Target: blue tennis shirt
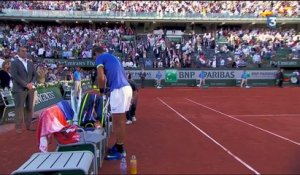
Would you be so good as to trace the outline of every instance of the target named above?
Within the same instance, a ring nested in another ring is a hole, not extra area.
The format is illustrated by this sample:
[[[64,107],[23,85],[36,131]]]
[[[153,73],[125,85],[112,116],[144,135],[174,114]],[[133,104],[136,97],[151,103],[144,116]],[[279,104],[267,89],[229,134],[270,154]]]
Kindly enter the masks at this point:
[[[241,77],[242,79],[246,79],[250,77],[250,74],[247,72],[243,72],[243,73]]]
[[[129,84],[126,78],[126,74],[124,69],[122,65],[118,59],[113,55],[108,53],[104,53],[96,57],[96,64],[97,68],[101,66],[104,68],[104,72],[107,79],[108,86],[112,92],[115,89],[119,89],[125,86],[129,86]]]
[[[74,73],[74,81],[81,81],[81,73],[80,72],[76,70]]]
[[[204,79],[205,77],[205,72],[203,71],[202,70],[199,74],[199,78],[200,78]]]
[[[161,79],[162,77],[162,76],[161,72],[157,72],[156,77],[157,79]]]

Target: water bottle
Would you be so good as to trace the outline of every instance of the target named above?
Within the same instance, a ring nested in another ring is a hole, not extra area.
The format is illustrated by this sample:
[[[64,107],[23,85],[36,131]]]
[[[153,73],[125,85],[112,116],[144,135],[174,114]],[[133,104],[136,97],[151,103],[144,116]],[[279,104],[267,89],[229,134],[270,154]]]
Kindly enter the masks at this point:
[[[132,155],[130,162],[130,174],[137,174],[137,160],[135,155]]]
[[[121,174],[127,174],[127,167],[126,158],[123,156],[120,163],[120,170]]]

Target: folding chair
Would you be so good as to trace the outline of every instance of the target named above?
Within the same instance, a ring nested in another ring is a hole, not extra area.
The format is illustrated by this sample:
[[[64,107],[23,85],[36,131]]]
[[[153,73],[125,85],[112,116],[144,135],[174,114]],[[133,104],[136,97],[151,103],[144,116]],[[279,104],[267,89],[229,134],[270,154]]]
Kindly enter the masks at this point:
[[[14,99],[10,90],[5,90],[1,89],[0,92],[2,100],[6,108],[7,107],[13,107],[15,106]]]

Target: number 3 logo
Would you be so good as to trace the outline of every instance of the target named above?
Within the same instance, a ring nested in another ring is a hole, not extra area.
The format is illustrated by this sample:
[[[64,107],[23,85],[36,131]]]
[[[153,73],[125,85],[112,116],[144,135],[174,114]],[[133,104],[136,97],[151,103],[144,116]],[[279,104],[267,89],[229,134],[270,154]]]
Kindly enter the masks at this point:
[[[268,23],[270,27],[276,27],[276,17],[269,17],[268,19]]]

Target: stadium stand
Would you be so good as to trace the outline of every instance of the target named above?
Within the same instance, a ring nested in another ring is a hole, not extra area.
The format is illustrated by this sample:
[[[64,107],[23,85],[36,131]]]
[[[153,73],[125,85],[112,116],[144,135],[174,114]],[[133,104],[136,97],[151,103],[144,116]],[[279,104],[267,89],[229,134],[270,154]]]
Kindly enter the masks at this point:
[[[93,63],[92,56],[92,48],[98,44],[118,57],[124,67],[135,71],[135,77],[139,77],[137,72],[144,68],[155,69],[163,69],[170,73],[171,77],[177,74],[167,68],[184,68],[187,74],[180,80],[190,79],[188,69],[193,70],[194,75],[201,68],[215,71],[230,68],[258,68],[277,67],[279,60],[300,60],[300,1],[0,1],[0,61],[14,58],[20,46],[27,47],[29,55],[36,64],[39,84],[47,86],[59,82],[64,82],[65,87],[69,88],[68,81],[72,81],[72,74],[75,64],[68,67],[58,61],[89,60]],[[209,83],[213,86],[239,84],[239,79],[221,77],[222,83],[213,80],[219,80],[217,76]],[[82,74],[86,81],[91,77],[90,70],[96,68],[91,64],[83,68]],[[272,84],[273,79],[267,76],[275,72],[266,72],[266,85]],[[178,82],[179,86],[187,84],[194,86],[194,82]],[[70,92],[62,88],[61,91],[65,93]],[[264,84],[263,79],[256,84]],[[292,63],[299,66],[299,61]],[[150,70],[152,74],[158,70]],[[174,82],[166,82],[172,86]],[[50,58],[53,62],[49,63]]]
[[[175,14],[184,15],[189,13],[194,14],[199,13],[204,16],[212,14],[225,14],[231,16],[245,15],[264,16],[272,14],[272,15],[283,16],[292,16],[296,17],[299,16],[299,1],[7,1],[3,3],[3,8],[9,9],[44,10],[57,10],[80,11],[95,11],[107,13],[114,12],[138,12],[164,14]]]
[[[151,29],[143,33],[134,22],[128,23],[121,22],[111,26],[99,26],[79,24],[74,20],[68,23],[41,24],[33,22],[28,23],[24,19],[23,22],[5,23],[0,24],[0,57],[5,58],[10,58],[14,56],[19,46],[23,45],[27,47],[32,57],[37,58],[88,59],[92,58],[91,49],[95,43],[106,47],[108,51],[118,56],[125,67],[167,68],[172,67],[178,68],[205,67],[215,68],[220,67],[249,67],[262,63],[268,65],[269,61],[285,59],[300,59],[300,36],[295,27],[291,27],[271,29],[262,26],[236,27],[222,25],[206,31],[200,31],[190,30],[162,26]],[[299,16],[300,2],[295,1],[182,1],[3,1],[0,8],[4,13],[11,9],[22,11],[77,11],[84,12],[95,11],[101,14],[109,14],[122,15],[122,12],[133,13],[140,15],[159,15],[163,17],[173,15],[186,16],[199,15],[203,17],[218,16],[227,18],[246,17],[256,18],[271,16],[295,18]]]
[[[222,28],[211,33],[183,35],[175,39],[168,35],[160,34],[153,34],[157,31],[144,35],[137,35],[131,28],[127,28],[122,25],[114,28],[103,27],[94,29],[91,27],[72,27],[64,25],[58,26],[39,26],[34,24],[30,25],[21,23],[16,25],[0,24],[0,41],[2,54],[4,58],[12,57],[16,52],[18,47],[22,45],[27,47],[32,57],[73,59],[87,59],[92,57],[91,50],[94,44],[99,42],[107,47],[109,51],[117,55],[122,59],[124,67],[136,67],[150,60],[151,64],[147,67],[187,67],[200,66],[211,67],[230,66],[232,61],[241,62],[240,67],[248,63],[252,65],[255,53],[260,54],[260,60],[274,60],[283,58],[289,55],[294,59],[298,59],[300,54],[299,34],[297,35],[294,29],[284,30],[253,29],[249,30],[234,30]],[[131,37],[131,40],[125,37]]]

